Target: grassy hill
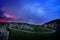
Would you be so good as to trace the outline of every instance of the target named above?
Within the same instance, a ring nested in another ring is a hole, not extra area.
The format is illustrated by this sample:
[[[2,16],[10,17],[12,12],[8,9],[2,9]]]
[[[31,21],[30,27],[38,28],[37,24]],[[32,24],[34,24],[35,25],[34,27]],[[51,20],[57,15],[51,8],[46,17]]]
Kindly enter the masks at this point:
[[[46,40],[49,40],[49,39],[52,40],[53,39],[54,40],[55,38],[58,38],[58,36],[57,35],[59,35],[60,32],[60,19],[55,20],[48,22],[42,25],[33,25],[33,24],[28,24],[28,23],[17,23],[17,22],[3,22],[3,23],[1,22],[0,25],[2,25],[2,26],[6,24],[8,25],[8,27],[9,27],[10,24],[19,24],[19,25],[27,25],[35,29],[35,30],[25,30],[25,31],[21,31],[20,29],[16,30],[12,28],[6,28],[9,31],[9,40],[45,40],[46,39]],[[59,27],[56,29],[55,30],[57,30],[57,32],[54,33],[48,33],[48,32],[51,32],[53,30],[53,28],[52,29],[51,28],[49,28],[49,26],[47,26],[47,28],[44,27],[45,24],[49,25],[49,24],[54,24],[55,23],[55,25],[53,27]],[[56,24],[57,26],[55,26]],[[28,31],[27,33],[26,31]],[[33,32],[35,32],[34,34]],[[47,32],[47,33],[46,33]]]
[[[47,32],[52,31],[50,29],[46,29],[42,28],[39,29],[37,27],[34,28],[37,28],[35,31],[37,32],[35,33],[30,33],[31,31],[26,32],[18,30],[15,30],[11,28],[7,28],[7,29],[10,33],[9,40],[22,40],[20,39],[25,40],[23,39],[29,40],[30,38],[30,40],[34,39],[38,40],[36,39],[43,39],[43,38],[47,39],[53,37],[53,34],[55,33],[44,33]],[[41,30],[38,32],[36,30],[38,29],[38,30]],[[40,32],[40,35],[39,33]]]

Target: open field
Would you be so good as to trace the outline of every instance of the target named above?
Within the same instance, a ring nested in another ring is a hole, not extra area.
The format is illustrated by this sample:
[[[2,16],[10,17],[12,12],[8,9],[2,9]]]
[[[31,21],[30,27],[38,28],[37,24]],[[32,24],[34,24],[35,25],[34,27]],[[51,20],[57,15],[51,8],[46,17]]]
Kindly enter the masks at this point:
[[[19,39],[25,40],[23,39],[29,40],[30,38],[30,40],[34,39],[38,40],[36,39],[44,39],[42,38],[48,39],[54,36],[52,35],[55,33],[46,33],[44,32],[48,32],[52,30],[51,29],[47,29],[43,28],[33,27],[37,30],[33,30],[37,33],[32,33],[33,31],[31,33],[31,31],[27,32],[22,31],[13,29],[11,28],[7,28],[7,29],[10,33],[9,40],[21,40]],[[37,32],[40,32],[42,34],[40,34]],[[48,30],[49,31],[47,31],[47,30]]]
[[[45,28],[45,27],[39,25],[26,24],[26,23],[1,23],[0,25],[1,25],[1,27],[3,27],[6,28],[9,31],[9,40],[52,40],[53,39],[54,40],[55,38],[58,38],[60,31],[59,31],[60,29],[55,29],[54,31],[53,29],[50,28]],[[23,27],[23,29],[21,29],[20,27]],[[33,30],[30,30],[31,28],[33,28]],[[27,27],[27,29],[25,27]],[[22,25],[24,25],[22,26]],[[11,25],[12,24],[12,25]],[[24,28],[25,28],[25,29]],[[56,31],[57,31],[57,32]]]

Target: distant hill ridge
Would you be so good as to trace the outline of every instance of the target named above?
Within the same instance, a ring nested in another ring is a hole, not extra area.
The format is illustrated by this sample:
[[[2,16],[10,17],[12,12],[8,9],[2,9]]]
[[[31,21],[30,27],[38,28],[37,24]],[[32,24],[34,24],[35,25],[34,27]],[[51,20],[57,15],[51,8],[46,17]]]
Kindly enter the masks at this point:
[[[56,19],[54,20],[53,20],[43,24],[42,25],[51,23],[60,23],[60,19]],[[13,23],[24,24],[31,25],[35,25],[33,24],[26,23],[14,22],[0,22],[0,24],[3,23]],[[40,25],[40,26],[41,26],[41,25]]]
[[[42,25],[40,26],[44,27],[51,28],[57,29],[55,28],[60,28],[60,19],[57,19],[53,20],[49,22],[45,23]]]
[[[57,19],[50,21],[44,24],[54,23],[57,22],[55,23],[60,23],[60,19]]]

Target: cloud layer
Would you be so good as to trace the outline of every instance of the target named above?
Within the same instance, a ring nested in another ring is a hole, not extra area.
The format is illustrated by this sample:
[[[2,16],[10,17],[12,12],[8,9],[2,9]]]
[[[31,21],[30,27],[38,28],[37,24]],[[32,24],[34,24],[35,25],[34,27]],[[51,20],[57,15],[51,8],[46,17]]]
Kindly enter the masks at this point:
[[[2,15],[5,14],[0,12],[0,20],[2,18],[6,20],[11,20],[19,22],[23,22],[27,23],[38,24],[39,25],[47,22],[52,20],[60,18],[60,0],[3,0],[1,1],[2,3],[1,2],[2,7],[7,9],[7,12],[10,12],[8,13],[14,15],[18,18],[10,18],[12,19],[8,18],[6,18]]]

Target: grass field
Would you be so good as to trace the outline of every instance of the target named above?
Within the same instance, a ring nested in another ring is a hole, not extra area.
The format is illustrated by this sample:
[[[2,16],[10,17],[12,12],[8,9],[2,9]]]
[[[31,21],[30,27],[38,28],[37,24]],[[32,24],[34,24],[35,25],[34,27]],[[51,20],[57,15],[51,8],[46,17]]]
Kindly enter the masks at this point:
[[[32,31],[26,32],[24,32],[19,30],[15,30],[11,28],[7,28],[7,30],[8,30],[10,34],[9,35],[9,40],[22,40],[20,39],[25,40],[33,40],[42,39],[46,38],[45,39],[49,38],[48,39],[52,37],[53,37],[53,33],[49,33],[43,34],[45,32],[47,32],[51,31],[51,29],[47,29],[39,27],[34,27],[35,30],[31,32],[36,32],[38,33],[28,33]],[[43,33],[42,34],[38,34],[39,31],[40,33],[43,32]]]

